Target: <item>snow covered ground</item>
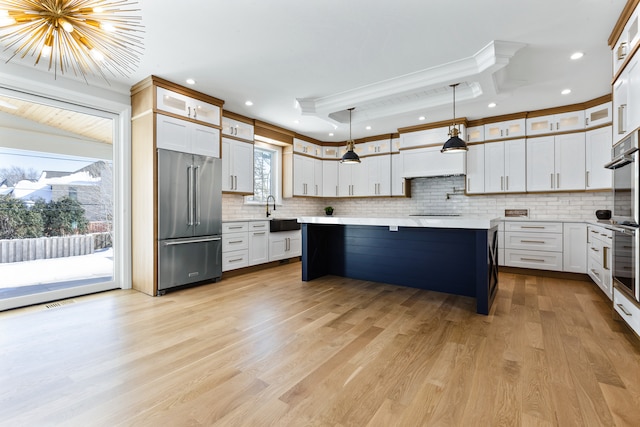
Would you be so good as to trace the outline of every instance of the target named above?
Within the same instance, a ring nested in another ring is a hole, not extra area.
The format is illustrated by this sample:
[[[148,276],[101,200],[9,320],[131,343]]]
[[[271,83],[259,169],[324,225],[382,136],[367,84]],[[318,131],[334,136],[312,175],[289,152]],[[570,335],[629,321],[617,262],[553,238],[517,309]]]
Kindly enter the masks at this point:
[[[17,287],[44,284],[109,276],[113,276],[113,248],[108,248],[89,255],[11,263],[0,264],[0,288],[13,288]]]

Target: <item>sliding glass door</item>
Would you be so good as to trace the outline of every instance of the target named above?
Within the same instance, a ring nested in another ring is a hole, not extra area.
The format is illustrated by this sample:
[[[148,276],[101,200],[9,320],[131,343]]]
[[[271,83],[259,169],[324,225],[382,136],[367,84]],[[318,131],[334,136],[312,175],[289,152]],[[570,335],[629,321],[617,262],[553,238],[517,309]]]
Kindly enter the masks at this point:
[[[120,266],[121,220],[118,207],[118,189],[122,187],[118,151],[119,144],[118,115],[85,107],[0,90],[0,310],[50,301],[121,287],[116,273]]]

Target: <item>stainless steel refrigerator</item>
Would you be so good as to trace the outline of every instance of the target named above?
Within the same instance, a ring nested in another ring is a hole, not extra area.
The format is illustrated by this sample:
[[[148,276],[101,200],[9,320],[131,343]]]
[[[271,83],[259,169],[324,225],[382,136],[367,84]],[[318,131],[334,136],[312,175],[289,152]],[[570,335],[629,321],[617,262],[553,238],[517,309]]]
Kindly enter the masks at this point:
[[[221,277],[222,272],[221,211],[221,179],[221,159],[161,149],[158,150],[158,294],[164,294],[167,289],[203,281],[214,281]]]

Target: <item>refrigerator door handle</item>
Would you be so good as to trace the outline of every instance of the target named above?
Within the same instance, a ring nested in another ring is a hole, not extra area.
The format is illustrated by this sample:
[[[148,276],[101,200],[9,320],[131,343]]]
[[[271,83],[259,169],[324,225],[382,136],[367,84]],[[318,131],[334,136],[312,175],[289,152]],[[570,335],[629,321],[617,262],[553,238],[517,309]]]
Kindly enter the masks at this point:
[[[194,196],[193,189],[193,166],[191,165],[187,167],[188,179],[188,187],[187,191],[188,195],[188,207],[187,205],[188,213],[188,219],[187,226],[194,226],[193,210],[193,206],[194,202],[193,197]]]
[[[196,243],[200,243],[214,241],[220,241],[222,237],[205,237],[207,238],[193,239],[175,240],[162,242],[163,246],[172,246],[185,244]]]
[[[196,165],[193,171],[194,188],[193,205],[194,212],[195,226],[200,225],[200,206],[198,198],[199,198],[199,171],[200,167]]]

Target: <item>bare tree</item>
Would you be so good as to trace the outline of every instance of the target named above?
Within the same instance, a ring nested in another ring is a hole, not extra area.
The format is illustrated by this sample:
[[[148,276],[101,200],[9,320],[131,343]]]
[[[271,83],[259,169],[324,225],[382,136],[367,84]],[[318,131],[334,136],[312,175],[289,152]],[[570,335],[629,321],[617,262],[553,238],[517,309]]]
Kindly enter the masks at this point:
[[[40,173],[36,170],[32,168],[27,169],[16,166],[12,166],[8,168],[0,168],[0,183],[5,182],[6,185],[10,187],[14,186],[21,180],[36,180],[40,177]]]

